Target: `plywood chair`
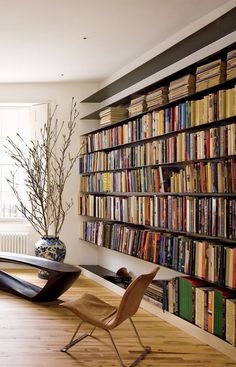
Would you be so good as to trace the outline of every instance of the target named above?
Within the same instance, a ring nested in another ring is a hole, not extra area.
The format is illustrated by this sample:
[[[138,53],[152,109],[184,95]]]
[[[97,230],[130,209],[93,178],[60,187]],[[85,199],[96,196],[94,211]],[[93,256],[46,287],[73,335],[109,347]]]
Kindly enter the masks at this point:
[[[126,367],[123,363],[110,331],[118,326],[127,319],[129,319],[136,335],[139,343],[143,349],[142,353],[139,356],[132,364],[132,367],[137,365],[152,349],[148,346],[144,346],[141,341],[140,337],[131,317],[136,313],[138,309],[143,296],[146,289],[157,273],[160,267],[156,267],[152,272],[145,274],[139,276],[133,280],[126,290],[122,298],[119,306],[115,307],[105,302],[99,298],[91,294],[83,294],[82,296],[75,300],[62,303],[61,305],[75,313],[79,317],[80,322],[70,342],[60,350],[63,352],[67,352],[67,350],[88,336],[92,336],[92,334],[97,327],[103,329],[108,333],[114,349],[122,367]],[[77,338],[75,338],[83,322],[90,323],[93,327],[90,333],[86,333]]]

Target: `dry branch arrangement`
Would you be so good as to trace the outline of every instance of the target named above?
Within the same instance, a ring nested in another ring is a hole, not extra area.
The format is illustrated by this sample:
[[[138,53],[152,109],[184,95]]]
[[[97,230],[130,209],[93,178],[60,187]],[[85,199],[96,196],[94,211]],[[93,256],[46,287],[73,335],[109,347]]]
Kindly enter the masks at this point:
[[[41,130],[39,138],[27,144],[19,133],[18,138],[23,142],[26,148],[21,149],[19,144],[8,137],[7,139],[8,145],[6,146],[7,152],[13,160],[16,166],[20,168],[24,173],[24,182],[28,199],[27,203],[19,193],[18,186],[18,182],[16,182],[16,173],[11,172],[11,177],[7,180],[15,195],[18,202],[17,208],[41,236],[48,235],[58,236],[64,222],[67,213],[73,204],[72,198],[70,201],[63,201],[63,196],[68,178],[77,159],[82,148],[71,154],[70,150],[73,136],[75,131],[78,114],[74,97],[72,100],[68,124],[64,122],[59,123],[55,116],[56,111],[58,106],[56,106]],[[53,231],[53,233],[48,232]]]

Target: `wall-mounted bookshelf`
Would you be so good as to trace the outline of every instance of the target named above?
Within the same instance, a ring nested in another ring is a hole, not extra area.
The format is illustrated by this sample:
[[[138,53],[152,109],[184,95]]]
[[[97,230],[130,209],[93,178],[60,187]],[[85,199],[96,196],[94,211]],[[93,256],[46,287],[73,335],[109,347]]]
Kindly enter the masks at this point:
[[[81,224],[81,239],[90,243],[174,270],[179,272],[179,277],[168,281],[165,310],[194,324],[205,331],[235,346],[236,338],[235,318],[236,312],[236,104],[236,48],[234,44],[218,53],[173,75],[139,92],[150,94],[163,86],[169,89],[169,101],[145,110],[144,97],[133,96],[116,104],[124,103],[130,114],[133,109],[132,101],[140,99],[143,109],[140,113],[103,126],[81,137],[85,149],[80,158],[81,190],[79,201],[79,214],[87,218]],[[100,110],[92,116],[98,119]]]

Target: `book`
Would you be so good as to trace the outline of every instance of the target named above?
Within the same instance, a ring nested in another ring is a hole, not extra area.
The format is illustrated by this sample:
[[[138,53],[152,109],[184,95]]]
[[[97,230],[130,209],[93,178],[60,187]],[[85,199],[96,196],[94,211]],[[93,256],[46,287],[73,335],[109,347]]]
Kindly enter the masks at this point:
[[[214,297],[213,318],[213,334],[224,339],[225,339],[226,331],[226,299],[233,298],[234,298],[235,294],[231,291],[226,289],[216,288],[214,291]]]
[[[195,306],[195,324],[201,328],[205,330],[208,330],[209,313],[208,310],[208,298],[209,292],[211,292],[214,288],[207,286],[209,287],[196,287]]]
[[[188,321],[192,323],[196,322],[195,321],[195,293],[196,287],[202,287],[206,285],[206,282],[202,281],[202,280],[191,277],[179,277],[179,316]]]
[[[226,340],[231,344],[234,346],[236,346],[236,299],[226,299]]]

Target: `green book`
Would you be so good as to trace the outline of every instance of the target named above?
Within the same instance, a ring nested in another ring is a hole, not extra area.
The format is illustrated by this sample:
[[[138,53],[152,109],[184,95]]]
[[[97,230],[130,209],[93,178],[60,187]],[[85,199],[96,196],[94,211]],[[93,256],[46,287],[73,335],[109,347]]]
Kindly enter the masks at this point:
[[[205,286],[206,282],[202,281],[202,280],[190,277],[179,277],[179,316],[188,321],[192,323],[196,322],[195,321],[195,289],[196,287]]]
[[[216,288],[214,293],[214,297],[213,318],[213,334],[214,334],[224,339],[225,339],[226,321],[226,299],[232,298],[236,295],[234,293],[228,290],[220,289]]]

